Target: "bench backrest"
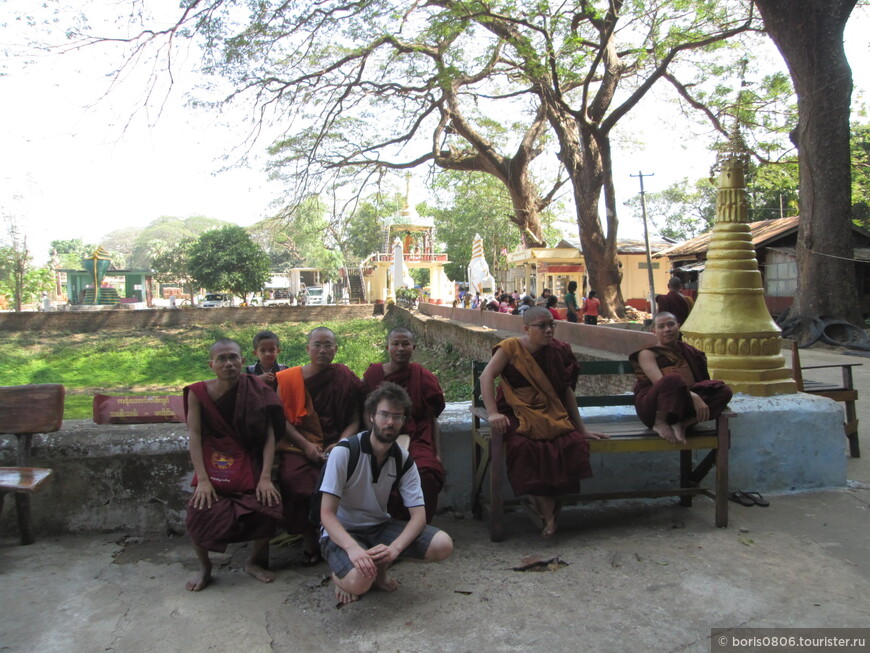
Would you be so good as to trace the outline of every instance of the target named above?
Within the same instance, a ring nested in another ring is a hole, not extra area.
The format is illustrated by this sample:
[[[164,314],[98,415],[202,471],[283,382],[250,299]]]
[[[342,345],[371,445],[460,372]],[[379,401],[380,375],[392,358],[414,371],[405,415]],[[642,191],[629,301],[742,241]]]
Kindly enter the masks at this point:
[[[580,361],[580,375],[634,375],[633,365],[627,360],[619,360],[615,361]],[[634,406],[634,394],[629,394],[577,396],[577,407],[606,406]],[[488,363],[481,361],[472,361],[473,391],[472,406],[482,408],[483,404],[480,392],[480,375]]]
[[[0,433],[9,434],[32,434],[58,431],[62,427],[64,404],[64,386],[60,384],[34,384],[30,385],[0,387]]]

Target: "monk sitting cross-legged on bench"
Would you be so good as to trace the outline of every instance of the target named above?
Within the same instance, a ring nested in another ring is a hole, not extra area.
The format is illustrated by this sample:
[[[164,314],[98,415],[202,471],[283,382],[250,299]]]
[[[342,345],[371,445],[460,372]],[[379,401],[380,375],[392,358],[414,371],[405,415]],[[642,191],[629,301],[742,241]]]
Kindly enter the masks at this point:
[[[686,429],[699,422],[715,419],[720,415],[732,397],[732,391],[723,381],[710,380],[705,353],[680,341],[680,325],[673,313],[659,311],[653,319],[653,329],[659,344],[635,351],[630,357],[637,379],[634,390],[636,411],[642,421],[669,442],[686,442]]]
[[[592,476],[587,439],[600,439],[608,436],[587,431],[580,416],[574,393],[579,371],[579,366],[568,344],[554,339],[554,319],[545,307],[532,307],[523,316],[525,336],[505,339],[495,347],[493,357],[480,376],[481,393],[493,434],[504,434],[508,478],[516,495],[531,495],[532,505],[525,504],[543,537],[550,537],[556,533],[559,496],[579,493],[581,480]],[[499,374],[502,380],[496,397],[494,383]]]

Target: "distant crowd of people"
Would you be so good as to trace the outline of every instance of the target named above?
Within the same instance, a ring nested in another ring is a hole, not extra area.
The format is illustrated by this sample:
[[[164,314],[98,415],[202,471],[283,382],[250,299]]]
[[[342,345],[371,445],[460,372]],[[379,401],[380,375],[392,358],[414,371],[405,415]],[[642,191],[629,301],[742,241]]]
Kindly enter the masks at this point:
[[[466,308],[486,310],[523,316],[527,310],[533,306],[542,306],[549,310],[554,319],[578,323],[581,315],[585,324],[594,325],[598,323],[600,303],[595,290],[590,290],[586,297],[582,297],[579,303],[576,295],[577,281],[570,281],[567,287],[567,292],[564,297],[565,316],[558,310],[559,298],[545,287],[538,298],[532,293],[521,294],[515,289],[511,294],[498,287],[494,295],[481,297],[480,293],[473,294],[469,291],[463,291],[460,295],[459,303]]]

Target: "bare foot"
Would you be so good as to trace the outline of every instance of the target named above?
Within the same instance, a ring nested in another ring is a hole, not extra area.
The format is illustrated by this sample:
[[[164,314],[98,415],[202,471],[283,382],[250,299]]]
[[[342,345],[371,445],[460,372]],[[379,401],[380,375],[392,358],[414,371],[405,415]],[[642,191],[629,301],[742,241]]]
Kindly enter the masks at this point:
[[[275,577],[274,573],[261,567],[249,559],[246,563],[244,568],[247,573],[263,583],[270,583],[274,581]]]
[[[668,442],[674,442],[677,440],[676,435],[672,426],[664,422],[656,422],[652,427],[655,432]]]
[[[677,442],[682,443],[686,443],[686,427],[681,423],[675,423],[673,426],[673,431]]]
[[[360,597],[349,592],[340,587],[338,579],[333,572],[332,577],[334,586],[336,599],[342,606],[358,600]]]
[[[547,538],[551,538],[556,534],[558,517],[561,509],[561,504],[558,500],[553,507],[552,516],[548,519],[545,520],[545,524],[541,533],[542,537]]]
[[[398,581],[388,576],[386,569],[379,568],[376,578],[373,584],[376,588],[387,592],[391,592],[397,590],[401,584]]]
[[[211,572],[212,568],[210,564],[207,566],[202,566],[198,575],[187,582],[185,586],[188,591],[198,592],[204,589],[210,584],[211,578]]]

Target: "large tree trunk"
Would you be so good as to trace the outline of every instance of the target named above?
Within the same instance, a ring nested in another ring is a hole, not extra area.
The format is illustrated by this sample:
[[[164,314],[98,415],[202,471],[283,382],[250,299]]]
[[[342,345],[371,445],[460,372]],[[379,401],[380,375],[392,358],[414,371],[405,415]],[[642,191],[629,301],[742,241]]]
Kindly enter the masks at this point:
[[[609,142],[606,136],[596,136],[590,128],[583,129],[575,118],[550,105],[548,116],[551,125],[558,138],[561,150],[559,156],[572,183],[580,240],[591,289],[595,289],[601,302],[600,312],[603,316],[611,318],[624,315],[624,301],[621,291],[622,272],[619,266],[616,243],[617,223],[615,208],[608,212],[608,226],[607,235],[603,232],[598,210],[598,205],[608,172],[605,166],[605,160],[609,154]]]
[[[852,76],[843,47],[843,31],[857,0],[755,0],[766,28],[788,66],[798,99],[799,120],[795,141],[799,151],[800,183],[800,221],[797,246],[798,281],[792,315],[829,315],[861,324],[861,317],[853,253],[853,236],[851,219],[849,125]]]

